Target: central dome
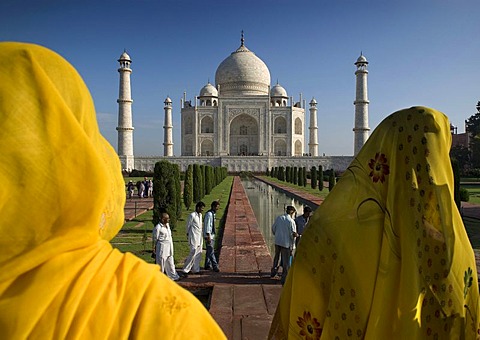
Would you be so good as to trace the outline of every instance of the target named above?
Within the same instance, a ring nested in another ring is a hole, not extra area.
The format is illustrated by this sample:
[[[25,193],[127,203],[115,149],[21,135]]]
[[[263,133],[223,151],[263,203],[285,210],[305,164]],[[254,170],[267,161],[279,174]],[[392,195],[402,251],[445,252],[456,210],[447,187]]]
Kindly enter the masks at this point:
[[[217,69],[215,76],[216,85],[221,95],[241,96],[244,95],[269,95],[270,73],[266,64],[245,46],[244,46],[243,36],[241,46],[222,62]]]

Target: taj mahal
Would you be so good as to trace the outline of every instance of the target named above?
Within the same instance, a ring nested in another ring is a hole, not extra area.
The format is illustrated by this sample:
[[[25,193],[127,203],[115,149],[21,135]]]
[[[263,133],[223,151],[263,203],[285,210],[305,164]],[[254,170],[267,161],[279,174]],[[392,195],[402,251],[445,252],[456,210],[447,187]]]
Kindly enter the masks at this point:
[[[310,121],[306,121],[306,100],[301,97],[296,100],[288,96],[286,89],[277,83],[272,87],[270,71],[264,62],[246,47],[244,36],[242,31],[240,46],[221,62],[215,73],[215,85],[209,82],[201,88],[194,101],[188,100],[185,92],[181,101],[180,113],[181,117],[181,156],[174,156],[173,149],[172,101],[168,96],[164,102],[164,144],[163,156],[135,157],[133,153],[133,129],[131,87],[131,59],[125,51],[118,60],[120,79],[118,106],[118,153],[123,170],[153,170],[155,163],[165,159],[180,166],[180,170],[184,171],[189,164],[203,164],[226,167],[229,172],[249,171],[254,172],[263,172],[276,166],[293,166],[310,168],[321,165],[326,169],[345,170],[353,158],[352,156],[318,156],[317,101],[313,97],[308,104]],[[367,60],[362,53],[355,63],[356,91],[354,118],[354,154],[357,154],[367,139],[369,132],[368,121]]]

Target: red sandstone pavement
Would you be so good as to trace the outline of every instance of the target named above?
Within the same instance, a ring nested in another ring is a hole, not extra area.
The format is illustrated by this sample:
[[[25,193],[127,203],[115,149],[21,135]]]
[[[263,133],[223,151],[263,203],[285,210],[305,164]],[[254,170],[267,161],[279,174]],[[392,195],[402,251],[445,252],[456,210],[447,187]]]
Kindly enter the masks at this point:
[[[149,210],[153,209],[153,197],[145,198],[139,198],[138,196],[134,196],[134,197],[126,199],[125,208],[124,206],[125,221],[129,221],[141,214]]]
[[[228,339],[266,339],[281,291],[281,286],[278,278],[270,278],[270,271],[272,260],[260,230],[251,206],[239,177],[235,177],[233,183],[219,258],[220,273],[202,271],[202,275],[191,275],[187,278],[181,280],[179,284],[188,289],[193,289],[205,287],[213,287],[209,311],[225,333]]]

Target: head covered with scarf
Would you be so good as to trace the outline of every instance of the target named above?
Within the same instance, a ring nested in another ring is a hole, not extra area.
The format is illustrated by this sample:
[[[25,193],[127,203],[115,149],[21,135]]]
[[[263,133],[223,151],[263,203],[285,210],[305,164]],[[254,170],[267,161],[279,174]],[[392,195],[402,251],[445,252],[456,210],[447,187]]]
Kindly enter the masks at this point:
[[[3,42],[0,46],[0,145],[2,152],[0,167],[0,180],[2,187],[0,194],[0,268],[0,329],[6,338],[61,338],[70,337],[119,338],[161,335],[166,338],[190,334],[193,328],[201,336],[224,336],[208,313],[194,297],[158,272],[158,267],[147,264],[130,254],[123,255],[108,244],[123,225],[125,195],[119,160],[113,149],[101,135],[97,125],[93,101],[85,84],[74,68],[59,55],[41,46],[23,43]]]
[[[479,299],[476,268],[474,254],[453,197],[453,177],[449,154],[451,142],[450,125],[446,116],[438,111],[424,107],[414,107],[391,114],[378,126],[325,201],[316,211],[304,233],[282,294],[270,331],[270,338],[303,337],[311,339],[354,337],[372,339],[401,338],[477,338],[479,333]]]

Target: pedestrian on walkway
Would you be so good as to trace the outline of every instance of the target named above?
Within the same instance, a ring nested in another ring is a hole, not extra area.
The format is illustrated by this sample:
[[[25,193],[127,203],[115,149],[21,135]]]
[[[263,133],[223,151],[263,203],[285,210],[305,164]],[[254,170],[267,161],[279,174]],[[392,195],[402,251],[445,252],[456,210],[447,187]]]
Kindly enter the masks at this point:
[[[214,272],[219,272],[218,264],[214,253],[215,227],[215,217],[216,213],[219,208],[220,204],[218,201],[213,201],[211,204],[211,209],[207,211],[205,215],[204,226],[204,236],[206,247],[205,270],[213,269]]]
[[[155,242],[155,246],[154,250],[156,255],[156,264],[160,266],[160,270],[164,273],[170,278],[175,281],[179,280],[179,276],[176,271],[174,261],[174,252],[173,241],[170,227],[169,222],[170,218],[168,213],[163,212],[161,216],[160,222],[154,227],[153,231],[152,238]]]
[[[56,53],[39,45],[14,42],[0,42],[0,141],[2,157],[0,176],[2,186],[0,210],[0,325],[2,339],[171,339],[225,339],[221,329],[198,299],[162,274],[156,267],[129,253],[123,253],[112,247],[111,241],[124,224],[125,186],[117,153],[99,132],[93,100],[79,73],[64,59]],[[94,195],[86,195],[86,188],[95,187]],[[22,180],[22,190],[18,190],[18,175]]]
[[[272,269],[271,270],[271,277],[274,277],[278,271],[280,256],[281,257],[282,271],[281,283],[284,284],[290,267],[290,258],[294,244],[294,240],[297,235],[295,223],[293,217],[296,212],[295,206],[286,206],[286,213],[277,217],[272,227],[272,232],[275,237],[275,252]]]
[[[413,107],[395,113],[385,118],[375,130],[349,166],[339,182],[316,211],[303,235],[291,270],[283,289],[270,331],[269,339],[294,339],[303,334],[313,339],[328,339],[354,337],[365,339],[478,339],[480,332],[480,301],[475,255],[454,200],[454,179],[449,154],[452,139],[450,122],[443,113],[424,107]]]
[[[202,253],[203,244],[202,227],[202,213],[205,206],[204,202],[201,201],[196,204],[195,211],[190,214],[188,218],[186,227],[187,231],[187,236],[190,249],[189,254],[184,263],[183,271],[184,272],[180,274],[186,275],[192,270],[194,274],[198,274],[200,271],[200,264]]]
[[[295,218],[296,229],[297,235],[295,239],[295,247],[297,248],[300,241],[301,237],[308,222],[312,213],[312,209],[307,205],[305,205],[303,209],[303,214]]]

